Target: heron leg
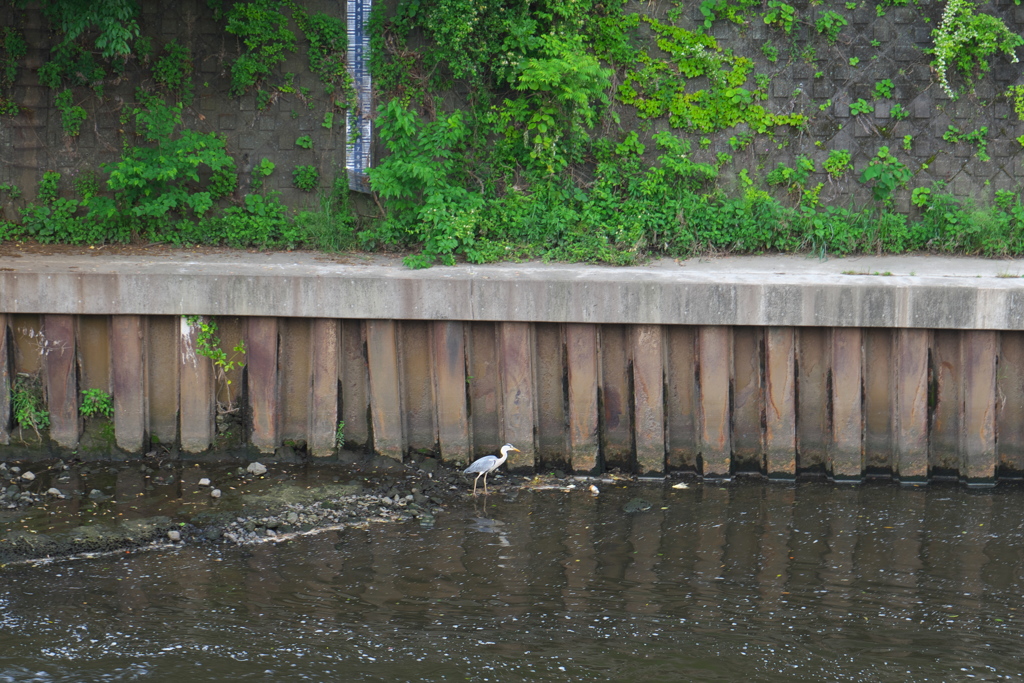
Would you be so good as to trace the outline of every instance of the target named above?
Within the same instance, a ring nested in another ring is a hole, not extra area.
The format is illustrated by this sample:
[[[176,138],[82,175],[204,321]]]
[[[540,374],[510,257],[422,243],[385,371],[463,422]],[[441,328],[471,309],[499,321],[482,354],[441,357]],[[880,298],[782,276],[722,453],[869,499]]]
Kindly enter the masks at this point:
[[[473,494],[474,496],[477,495],[477,484],[479,480],[482,473],[478,473],[474,481],[474,485]],[[486,480],[485,478],[485,482],[486,484]]]
[[[490,473],[484,473],[484,491],[485,495],[488,495],[487,486],[487,475]]]

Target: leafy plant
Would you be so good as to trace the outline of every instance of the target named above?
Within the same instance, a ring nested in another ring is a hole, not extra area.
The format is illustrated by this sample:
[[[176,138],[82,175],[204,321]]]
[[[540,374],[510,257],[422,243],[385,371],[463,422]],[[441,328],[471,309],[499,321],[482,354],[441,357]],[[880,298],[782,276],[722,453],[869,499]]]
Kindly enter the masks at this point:
[[[154,219],[163,217],[170,212],[190,209],[200,217],[211,208],[216,194],[223,191],[224,181],[220,182],[221,187],[202,189],[200,171],[205,167],[212,175],[227,174],[234,176],[235,162],[226,150],[224,138],[214,133],[203,133],[188,129],[180,129],[182,104],[168,106],[160,98],[151,97],[144,100],[144,106],[132,110],[126,117],[135,120],[137,134],[151,146],[135,146],[127,142],[119,162],[100,165],[109,175],[106,186],[115,192],[114,198],[98,197],[90,201],[90,213],[108,219],[115,217],[121,209],[133,217]]]
[[[969,133],[964,134],[961,130],[950,124],[947,130],[942,136],[944,140],[951,143],[966,142],[975,144],[977,148],[976,155],[980,161],[989,161],[990,157],[987,153],[987,141],[988,127],[982,127]]]
[[[731,148],[735,151],[739,151],[749,146],[753,141],[755,136],[753,132],[747,131],[738,134],[738,135],[730,137],[728,143]]]
[[[311,71],[325,83],[334,83],[340,81],[351,80],[346,68],[347,32],[345,23],[339,18],[322,13],[307,14],[305,11],[295,6],[294,11],[296,22],[308,41],[307,55]]]
[[[295,144],[300,147],[304,149],[312,149],[314,143],[312,139],[309,135],[303,135],[296,139]]]
[[[808,118],[801,114],[773,114],[755,101],[755,93],[745,87],[753,66],[752,61],[721,50],[712,37],[646,19],[659,38],[658,47],[667,54],[675,68],[669,71],[650,60],[641,68],[628,71],[618,90],[620,101],[636,106],[638,115],[646,119],[667,115],[671,126],[709,134],[745,122],[757,133],[765,133],[777,126],[802,127]],[[689,80],[704,77],[703,87],[695,90],[687,85]]]
[[[14,421],[22,429],[31,428],[39,439],[41,439],[40,430],[48,427],[50,423],[49,412],[43,408],[42,393],[42,386],[37,376],[18,375],[13,382],[11,389],[11,403]]]
[[[823,165],[824,169],[833,180],[840,180],[845,174],[853,168],[852,161],[852,154],[847,150],[832,149],[829,153],[827,158]]]
[[[741,0],[736,4],[732,4],[727,0],[702,0],[699,8],[703,18],[703,25],[705,32],[711,28],[714,20],[723,18],[739,25],[746,25],[746,19],[743,13],[748,8],[756,4],[756,0]]]
[[[913,136],[908,134],[903,136],[902,146],[905,151],[911,151],[913,143]]]
[[[231,95],[240,95],[268,77],[275,66],[286,59],[286,52],[295,51],[295,36],[288,28],[288,18],[279,11],[276,0],[254,0],[250,2],[236,2],[226,14],[227,20],[226,31],[240,38],[245,48],[231,66]]]
[[[296,188],[308,192],[318,189],[320,177],[318,169],[312,165],[300,165],[295,168],[293,172],[293,183]]]
[[[873,196],[876,201],[887,201],[895,189],[910,180],[912,174],[905,164],[899,162],[897,158],[890,154],[888,147],[879,147],[876,157],[869,162],[869,166],[861,173],[860,182],[867,184],[871,184]]]
[[[193,58],[191,52],[188,48],[178,44],[176,40],[172,40],[164,48],[165,55],[156,61],[153,68],[153,75],[156,82],[186,100],[191,100],[191,83],[190,79],[193,69]]]
[[[1019,120],[1024,121],[1024,85],[1016,85],[1014,86],[1009,86],[1005,92],[1005,94],[1013,104],[1014,110]]]
[[[254,165],[252,172],[252,187],[257,190],[262,188],[264,179],[270,176],[273,172],[275,168],[275,164],[266,158],[262,158],[259,164]]]
[[[52,88],[59,88],[71,86],[90,86],[99,92],[102,88],[102,82],[106,75],[106,71],[97,63],[93,54],[72,43],[64,42],[51,49],[50,58],[38,71],[39,80],[42,85]]]
[[[226,374],[245,365],[242,359],[246,353],[244,340],[240,340],[233,348],[230,356],[221,347],[221,341],[217,335],[218,327],[216,319],[211,317],[192,315],[183,316],[189,328],[197,330],[195,351],[200,355],[210,359],[213,364],[219,380],[223,382],[225,386],[230,386],[232,382]]]
[[[927,207],[931,202],[931,198],[932,190],[929,188],[920,187],[914,189],[911,194],[911,203],[915,206],[922,208]]]
[[[850,104],[850,111],[852,115],[866,114],[874,112],[874,107],[864,99],[861,98]]]
[[[84,35],[94,36],[93,45],[103,59],[127,58],[131,53],[131,45],[140,35],[137,19],[139,4],[133,0],[105,0],[101,2],[78,1],[72,2],[43,2],[43,12],[63,38],[60,47],[66,47]]]
[[[764,15],[763,20],[766,25],[773,25],[782,29],[787,35],[791,33],[796,17],[796,9],[792,6],[779,0],[770,0],[767,4],[768,10]]]
[[[825,11],[819,17],[815,23],[815,27],[818,32],[825,35],[829,44],[835,43],[842,28],[848,25],[848,21],[839,14],[833,11]]]
[[[349,204],[349,190],[346,176],[342,175],[336,178],[331,192],[322,194],[320,198],[320,209],[316,211],[301,211],[295,219],[296,229],[304,243],[308,244],[321,251],[336,252],[353,248],[355,239],[355,219]]]
[[[875,83],[874,94],[874,99],[890,99],[893,93],[894,85],[891,79],[884,79]]]
[[[769,41],[765,41],[761,47],[762,54],[764,55],[769,62],[774,63],[778,61],[779,55],[778,49]]]
[[[59,196],[60,173],[52,171],[45,171],[37,189],[36,202],[25,207],[20,210],[22,220],[19,233],[43,243],[63,242],[68,243],[80,243],[91,241],[97,235],[91,229],[91,224],[76,217],[80,204],[78,200],[64,198]]]
[[[114,409],[112,396],[107,392],[100,388],[86,389],[82,391],[82,398],[79,409],[80,415],[87,418],[100,415],[108,418],[112,418],[114,414]]]
[[[765,178],[768,185],[784,186],[793,191],[803,191],[810,175],[816,171],[814,161],[805,155],[801,155],[796,158],[794,168],[781,164]]]
[[[0,115],[16,116],[20,112],[20,108],[7,97],[6,93],[14,84],[17,74],[19,61],[27,54],[27,44],[22,33],[18,29],[9,26],[0,29]]]
[[[84,108],[72,103],[73,93],[69,88],[59,93],[55,99],[55,104],[61,115],[61,125],[66,135],[74,137],[80,134],[81,126],[87,118],[87,114]]]
[[[336,448],[340,449],[344,447],[345,441],[345,436],[344,432],[345,426],[345,421],[339,421],[336,428],[336,437],[335,444]]]
[[[902,104],[897,103],[892,106],[890,110],[890,117],[897,121],[905,119],[909,114]]]
[[[1013,64],[1019,62],[1014,50],[1024,43],[1024,38],[1010,31],[1001,19],[987,14],[975,12],[976,4],[970,0],[947,0],[939,26],[931,32],[935,46],[927,52],[935,56],[931,64],[937,74],[940,87],[954,100],[957,96],[949,81],[951,69],[956,69],[964,78],[968,87],[972,87],[975,79],[989,72],[991,58],[1000,52],[1005,54]]]

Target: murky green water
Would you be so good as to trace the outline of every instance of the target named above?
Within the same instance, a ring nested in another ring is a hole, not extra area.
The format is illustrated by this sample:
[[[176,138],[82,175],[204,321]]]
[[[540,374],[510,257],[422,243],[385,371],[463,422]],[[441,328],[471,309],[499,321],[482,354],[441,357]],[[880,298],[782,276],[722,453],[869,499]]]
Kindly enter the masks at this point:
[[[735,681],[816,680],[905,681],[1020,678],[1024,670],[1022,573],[1024,569],[1024,490],[970,492],[957,488],[902,489],[887,485],[841,488],[816,484],[784,485],[732,484],[676,490],[658,485],[604,490],[596,499],[585,492],[524,492],[513,502],[494,496],[449,509],[430,530],[407,524],[322,534],[282,545],[230,550],[205,546],[29,567],[9,567],[0,572],[0,681],[458,681]],[[646,512],[624,514],[622,506],[637,494],[653,503]]]

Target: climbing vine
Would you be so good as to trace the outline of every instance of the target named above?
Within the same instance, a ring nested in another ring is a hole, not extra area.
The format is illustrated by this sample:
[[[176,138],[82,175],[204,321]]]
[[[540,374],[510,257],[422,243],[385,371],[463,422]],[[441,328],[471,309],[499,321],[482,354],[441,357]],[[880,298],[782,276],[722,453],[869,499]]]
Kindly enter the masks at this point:
[[[958,96],[949,81],[951,70],[956,69],[964,78],[968,87],[972,86],[976,79],[989,71],[991,58],[1000,52],[1005,54],[1012,63],[1017,63],[1016,48],[1024,44],[1024,38],[1010,31],[1002,20],[988,14],[975,12],[976,4],[970,0],[947,0],[940,24],[932,33],[934,41],[932,66],[936,69],[940,86],[953,100]]]

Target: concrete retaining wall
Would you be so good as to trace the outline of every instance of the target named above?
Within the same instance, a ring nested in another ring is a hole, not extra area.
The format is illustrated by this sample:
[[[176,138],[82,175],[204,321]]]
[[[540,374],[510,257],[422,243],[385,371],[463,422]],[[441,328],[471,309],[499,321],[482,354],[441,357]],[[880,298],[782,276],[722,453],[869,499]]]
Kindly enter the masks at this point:
[[[105,448],[78,413],[82,389],[101,388],[115,396],[115,416],[107,450],[138,454],[155,448],[185,454],[241,449],[254,453],[332,455],[339,420],[347,443],[398,459],[420,451],[461,463],[510,441],[522,450],[512,468],[566,468],[583,473],[614,469],[645,474],[680,471],[718,477],[751,472],[786,478],[805,472],[853,481],[872,474],[892,474],[907,482],[948,475],[981,484],[1024,471],[1024,288],[1012,262],[927,259],[890,261],[883,272],[870,259],[819,262],[802,259],[666,264],[630,269],[530,265],[407,270],[394,263],[342,264],[306,255],[89,257],[7,258],[0,268],[0,326],[7,331],[0,346],[0,457],[32,448],[36,436],[9,421],[12,377],[38,376],[48,401],[52,453]],[[195,333],[182,314],[216,315],[223,349],[245,341],[245,368],[223,374],[195,350]],[[889,276],[845,273],[895,272]]]

